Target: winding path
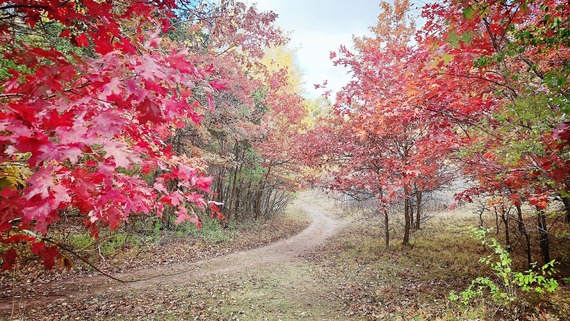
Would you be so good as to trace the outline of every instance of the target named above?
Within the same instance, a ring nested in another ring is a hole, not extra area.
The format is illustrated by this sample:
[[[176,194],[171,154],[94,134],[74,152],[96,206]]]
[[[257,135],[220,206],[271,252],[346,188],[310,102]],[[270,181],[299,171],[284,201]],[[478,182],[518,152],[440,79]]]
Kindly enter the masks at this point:
[[[307,273],[307,268],[303,264],[304,256],[314,250],[337,231],[342,223],[331,215],[334,210],[334,202],[314,191],[300,192],[291,206],[306,212],[312,219],[310,226],[300,233],[288,239],[282,240],[256,249],[235,253],[220,257],[192,263],[179,263],[156,268],[152,268],[116,275],[119,279],[135,281],[122,284],[102,276],[87,278],[78,281],[55,284],[49,289],[49,295],[40,297],[32,302],[27,301],[17,302],[0,302],[0,309],[5,311],[16,304],[18,309],[26,309],[28,305],[36,307],[45,304],[56,302],[63,306],[77,302],[104,300],[114,296],[127,294],[133,298],[151,295],[162,289],[172,289],[178,293],[181,289],[193,289],[200,283],[208,282],[212,279],[221,279],[236,283],[243,283],[245,279],[251,280],[255,279],[263,284],[252,291],[262,293],[266,300],[276,300],[277,304],[302,311],[311,306],[305,299],[308,291],[317,291],[309,295],[315,298],[323,297],[318,292],[327,291],[318,284],[318,276]],[[258,294],[252,293],[245,294],[245,290],[241,290],[241,298]],[[249,288],[244,284],[237,284],[241,289]]]

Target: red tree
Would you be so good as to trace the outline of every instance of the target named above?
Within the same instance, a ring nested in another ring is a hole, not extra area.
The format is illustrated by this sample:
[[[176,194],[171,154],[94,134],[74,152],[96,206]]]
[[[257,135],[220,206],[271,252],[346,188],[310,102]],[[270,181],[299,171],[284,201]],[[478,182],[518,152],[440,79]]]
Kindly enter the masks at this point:
[[[439,52],[441,58],[439,68],[447,81],[470,82],[472,86],[468,92],[482,98],[461,104],[458,109],[447,109],[442,112],[456,116],[464,126],[462,162],[464,173],[480,185],[460,195],[469,199],[469,194],[485,193],[489,195],[500,196],[516,206],[519,213],[521,202],[528,202],[535,210],[542,254],[545,263],[549,261],[549,237],[545,209],[556,200],[562,200],[566,221],[570,223],[570,200],[568,192],[570,188],[570,163],[567,155],[568,145],[567,136],[568,92],[568,63],[570,56],[568,47],[570,5],[564,1],[448,1],[427,5],[424,9],[424,16],[429,20],[417,40]]]
[[[213,70],[201,70],[189,59],[186,49],[166,51],[161,48],[160,29],[169,27],[167,17],[172,15],[175,1],[145,2],[106,2],[90,1],[74,2],[21,0],[0,2],[0,11],[6,16],[0,28],[0,46],[5,49],[3,59],[10,63],[0,96],[0,161],[4,164],[23,160],[33,173],[22,188],[6,187],[0,193],[0,242],[7,244],[29,242],[35,254],[41,256],[47,269],[52,267],[58,254],[56,245],[48,246],[50,225],[59,220],[62,211],[75,207],[84,217],[84,224],[95,237],[100,227],[105,226],[115,229],[131,215],[140,213],[161,215],[166,205],[177,208],[177,222],[190,221],[198,222],[195,210],[205,210],[209,203],[203,196],[209,192],[210,179],[203,175],[199,165],[183,156],[175,156],[165,142],[175,128],[185,126],[185,121],[200,122],[200,106],[194,94],[201,90],[208,92],[219,83],[208,81]],[[32,44],[21,30],[35,30],[47,21],[60,30],[60,36],[69,39],[66,49]],[[17,254],[14,248],[3,253],[4,269],[12,266]],[[144,177],[157,169],[161,169],[153,180]],[[80,56],[75,48],[85,48],[89,54]],[[165,188],[169,181],[177,182],[174,190]],[[128,28],[138,24],[134,32]]]
[[[447,156],[455,146],[454,124],[441,115],[436,109],[442,102],[436,100],[430,88],[434,89],[438,78],[430,66],[432,56],[428,50],[411,44],[415,29],[409,14],[410,5],[408,1],[396,1],[393,6],[383,2],[377,26],[371,29],[375,32],[374,37],[365,37],[355,40],[355,53],[343,47],[338,58],[336,53],[331,54],[336,64],[348,67],[352,74],[352,81],[338,94],[333,128],[323,127],[312,140],[330,145],[332,141],[320,135],[330,135],[329,130],[334,133],[334,146],[325,146],[320,149],[324,161],[337,160],[331,168],[334,174],[327,186],[354,195],[362,194],[377,198],[387,221],[385,206],[397,200],[403,200],[405,226],[403,243],[408,244],[413,219],[417,229],[420,225],[421,192],[436,189],[450,180],[442,174]],[[417,202],[416,217],[412,216],[412,197]]]

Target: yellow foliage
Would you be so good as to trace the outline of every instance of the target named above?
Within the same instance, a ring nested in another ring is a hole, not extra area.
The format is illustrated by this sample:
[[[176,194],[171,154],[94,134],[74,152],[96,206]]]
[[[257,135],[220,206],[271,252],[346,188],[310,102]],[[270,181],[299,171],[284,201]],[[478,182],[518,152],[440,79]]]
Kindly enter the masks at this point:
[[[302,93],[303,91],[302,73],[295,60],[295,55],[296,51],[283,46],[278,46],[276,47],[266,48],[265,55],[262,59],[261,62],[266,68],[268,72],[276,72],[282,70],[287,70],[288,91],[292,93]]]
[[[312,129],[316,124],[320,118],[328,114],[332,110],[331,103],[329,99],[322,97],[314,99],[306,99],[304,104],[307,112],[307,116],[303,119],[302,124],[307,128]]]
[[[0,164],[0,190],[6,188],[11,188],[15,189],[19,188],[23,188],[26,184],[27,179],[32,175],[32,171],[29,168],[25,162],[17,161],[10,162],[5,162]]]

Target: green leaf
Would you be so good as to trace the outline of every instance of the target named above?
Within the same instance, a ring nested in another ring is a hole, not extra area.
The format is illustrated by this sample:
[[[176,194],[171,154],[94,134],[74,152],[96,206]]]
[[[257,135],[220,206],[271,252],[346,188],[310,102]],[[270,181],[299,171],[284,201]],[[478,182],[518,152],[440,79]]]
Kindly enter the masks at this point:
[[[449,300],[452,301],[456,301],[460,298],[459,297],[456,293],[452,291],[449,295]]]
[[[463,11],[463,17],[468,20],[472,20],[475,17],[476,11],[472,6],[467,6]]]
[[[447,64],[449,63],[454,59],[454,55],[451,55],[447,53],[443,53],[442,55],[442,59],[446,65]]]
[[[450,32],[447,37],[446,39],[448,43],[450,43],[452,48],[456,48],[459,46],[459,42],[460,38],[455,32]]]
[[[465,43],[470,44],[473,36],[473,33],[471,32],[465,32],[461,35],[460,40],[461,41]]]

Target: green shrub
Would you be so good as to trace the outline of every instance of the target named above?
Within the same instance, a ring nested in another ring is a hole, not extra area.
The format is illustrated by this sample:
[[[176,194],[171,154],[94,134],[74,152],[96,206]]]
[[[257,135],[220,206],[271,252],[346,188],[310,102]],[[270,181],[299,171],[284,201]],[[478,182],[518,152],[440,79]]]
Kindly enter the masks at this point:
[[[110,235],[110,237],[102,242],[99,246],[100,246],[100,250],[102,255],[108,255],[113,254],[119,249],[123,247],[128,243],[131,245],[135,245],[137,242],[133,239],[130,238],[128,234],[122,233],[115,233]]]
[[[472,228],[471,231],[475,239],[479,240],[482,244],[493,250],[493,253],[486,257],[481,258],[480,262],[484,263],[490,266],[494,272],[494,278],[486,277],[478,277],[472,281],[470,285],[467,289],[460,293],[451,292],[449,297],[451,301],[460,301],[465,307],[478,298],[483,299],[488,296],[500,307],[506,307],[518,301],[520,304],[523,299],[519,296],[519,292],[534,292],[540,294],[547,292],[555,292],[558,288],[558,284],[556,280],[550,277],[557,271],[554,268],[554,259],[538,269],[535,264],[532,269],[523,272],[513,271],[512,264],[512,260],[508,251],[494,238],[486,238],[490,229],[484,229]]]
[[[203,221],[201,229],[197,230],[197,236],[201,238],[205,241],[211,243],[217,243],[228,242],[232,240],[233,232],[229,229],[224,229],[219,220],[209,219]]]
[[[95,241],[96,240],[91,237],[90,237],[89,233],[76,233],[78,234],[73,234],[69,236],[69,240],[68,241],[72,248],[79,250],[84,250],[94,245]]]

